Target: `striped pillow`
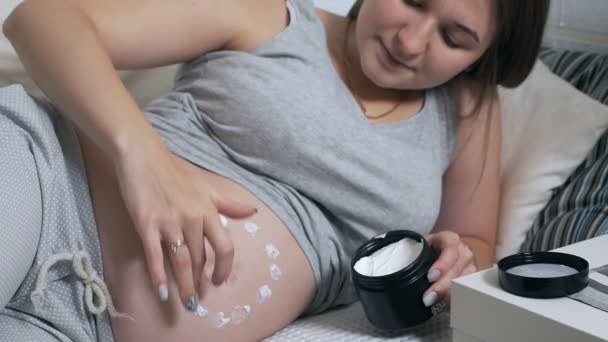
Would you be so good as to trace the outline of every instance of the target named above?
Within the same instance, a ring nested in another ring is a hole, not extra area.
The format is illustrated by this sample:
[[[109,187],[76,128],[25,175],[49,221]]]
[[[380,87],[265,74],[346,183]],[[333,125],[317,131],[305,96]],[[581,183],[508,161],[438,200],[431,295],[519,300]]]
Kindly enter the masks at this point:
[[[608,55],[578,51],[561,50],[557,50],[545,48],[541,53],[540,57],[545,64],[557,75],[570,83],[580,91],[605,104],[608,104]]]
[[[608,131],[606,131],[596,144],[585,160],[574,172],[563,185],[555,189],[552,197],[545,208],[541,212],[530,230],[527,234],[526,239],[521,248],[521,252],[545,251],[588,239],[604,234],[608,234]]]
[[[608,233],[608,130],[601,137],[583,162],[566,181],[563,185],[553,190],[553,194],[547,205],[539,214],[520,249],[522,252],[543,251],[550,250]],[[577,51],[559,51],[547,49],[541,53],[541,58],[552,71],[580,90],[604,104],[608,104],[608,56]]]

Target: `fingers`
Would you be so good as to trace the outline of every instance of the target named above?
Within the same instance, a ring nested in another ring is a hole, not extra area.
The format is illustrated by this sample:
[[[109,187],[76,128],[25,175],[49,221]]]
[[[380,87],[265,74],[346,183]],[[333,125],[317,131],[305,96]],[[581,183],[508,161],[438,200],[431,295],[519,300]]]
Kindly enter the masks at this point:
[[[477,272],[477,267],[472,263],[470,264],[463,269],[465,270],[462,271],[460,276],[463,276],[471,274]]]
[[[179,293],[181,299],[187,309],[192,312],[196,312],[198,305],[198,296],[195,290],[192,271],[192,262],[188,244],[185,242],[185,238],[180,233],[172,232],[166,232],[163,237],[163,241],[166,241],[167,250],[172,266],[175,277],[178,285]]]
[[[235,218],[242,218],[250,216],[258,212],[258,209],[252,206],[246,205],[235,201],[222,199],[218,198],[214,198],[213,201],[217,209],[217,212],[230,217]]]
[[[200,228],[204,225],[200,223],[197,225],[184,229],[184,234],[188,247],[192,264],[192,272],[195,290],[198,292],[200,288],[200,284],[202,272],[206,260],[203,229]]]
[[[213,284],[218,285],[227,279],[231,272],[234,258],[234,247],[231,239],[227,231],[222,228],[219,218],[219,216],[216,212],[214,215],[206,215],[204,219],[204,224],[206,228],[205,235],[207,238],[213,249],[215,257],[215,264],[212,279]]]
[[[445,303],[447,302],[441,301],[435,304],[431,307],[431,311],[434,316],[437,315],[438,315],[448,310],[449,310],[449,305]]]
[[[438,303],[449,305],[451,284],[453,279],[463,275],[475,272],[476,268],[473,262],[473,254],[469,248],[462,242],[457,234],[450,232],[442,232],[442,233],[431,235],[427,239],[434,247],[441,251],[439,258],[431,267],[428,274],[428,280],[432,284],[423,296],[423,301],[426,306],[430,307]]]
[[[167,253],[176,280],[180,298],[188,311],[197,312],[199,298],[198,291],[206,261],[205,240],[206,238],[213,251],[215,262],[213,269],[212,281],[214,285],[219,285],[225,281],[231,273],[234,257],[234,247],[229,233],[221,226],[219,214],[212,205],[203,211],[205,215],[198,218],[182,219],[178,227],[169,227],[160,230],[148,229],[142,238],[147,263],[152,283],[157,290],[161,301],[167,301],[169,296],[164,258]],[[257,213],[257,208],[243,206],[235,202],[219,201],[218,207],[223,209],[226,215],[233,217],[247,216]]]
[[[158,292],[160,300],[164,302],[168,300],[168,294],[167,279],[164,266],[164,256],[160,240],[160,236],[156,234],[149,234],[142,238],[143,248],[152,284]]]
[[[458,277],[460,273],[463,268],[463,264],[460,260],[455,263],[453,267],[447,271],[434,283],[431,286],[425,293],[423,300],[424,304],[428,307],[433,305],[439,302],[443,302],[446,304],[450,304],[450,291],[453,279]]]

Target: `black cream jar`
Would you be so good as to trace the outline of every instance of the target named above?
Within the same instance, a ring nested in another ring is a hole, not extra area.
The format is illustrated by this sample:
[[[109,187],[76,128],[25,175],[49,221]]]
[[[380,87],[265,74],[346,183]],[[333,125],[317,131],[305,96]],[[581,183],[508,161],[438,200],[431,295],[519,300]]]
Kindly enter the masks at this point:
[[[437,254],[427,242],[422,235],[412,231],[404,230],[394,230],[371,239],[358,248],[351,263],[352,276],[354,285],[367,317],[372,324],[380,329],[391,330],[410,327],[423,323],[433,316],[430,308],[425,306],[422,299],[424,293],[430,286],[427,276],[430,268],[437,258]],[[423,245],[419,255],[410,264],[395,272],[380,276],[368,276],[357,272],[355,265],[360,259],[369,256],[383,248],[404,239],[411,239]]]

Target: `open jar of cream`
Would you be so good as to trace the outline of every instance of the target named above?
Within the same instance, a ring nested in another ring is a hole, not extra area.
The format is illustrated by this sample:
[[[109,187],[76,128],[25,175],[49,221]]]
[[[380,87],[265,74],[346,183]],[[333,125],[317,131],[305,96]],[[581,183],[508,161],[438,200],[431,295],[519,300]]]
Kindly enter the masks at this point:
[[[430,308],[426,307],[422,300],[423,294],[430,286],[427,276],[428,271],[437,258],[437,254],[420,234],[406,230],[395,230],[375,237],[368,241],[358,248],[351,263],[352,276],[354,285],[367,317],[372,324],[379,328],[389,330],[410,327],[424,322],[433,316]]]

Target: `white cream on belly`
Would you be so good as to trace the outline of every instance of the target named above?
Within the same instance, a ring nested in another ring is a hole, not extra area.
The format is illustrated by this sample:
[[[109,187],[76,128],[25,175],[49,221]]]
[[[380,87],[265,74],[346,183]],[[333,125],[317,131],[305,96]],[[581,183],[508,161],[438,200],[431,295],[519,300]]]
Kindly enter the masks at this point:
[[[360,259],[355,263],[354,268],[359,274],[372,277],[378,277],[394,273],[406,267],[416,260],[422,251],[423,244],[413,239],[405,238],[388,245],[367,256]]]
[[[252,314],[253,309],[251,305],[237,305],[229,312],[220,311],[216,313],[215,318],[216,328],[220,329],[230,325],[239,325],[247,320]],[[279,250],[274,243],[270,242],[265,244],[264,249],[269,261],[269,270],[270,278],[276,281],[282,277],[283,273],[278,263],[280,254]],[[258,304],[262,304],[270,300],[272,296],[272,288],[266,284],[258,288],[257,299]],[[250,222],[245,222],[243,226],[244,230],[253,238],[262,229],[257,224]],[[199,304],[199,309],[196,314],[202,318],[207,316],[208,311]],[[220,221],[225,228],[229,230],[229,219],[220,214]],[[237,277],[232,274],[226,282],[227,285],[233,285],[236,281]]]

